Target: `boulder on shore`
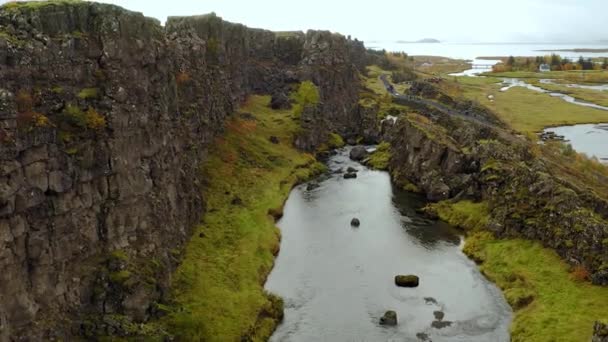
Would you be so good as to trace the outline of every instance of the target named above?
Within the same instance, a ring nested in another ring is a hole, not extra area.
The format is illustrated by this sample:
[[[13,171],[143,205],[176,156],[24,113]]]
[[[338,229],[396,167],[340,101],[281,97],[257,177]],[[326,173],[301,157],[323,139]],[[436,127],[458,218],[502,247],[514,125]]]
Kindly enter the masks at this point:
[[[360,226],[360,222],[359,219],[355,218],[354,217],[351,221],[351,226],[355,227],[359,227]]]
[[[395,277],[395,283],[397,286],[404,287],[417,287],[419,284],[419,277],[414,275],[398,275],[396,276]]]
[[[383,317],[380,318],[380,325],[394,326],[398,324],[397,319],[397,315],[395,311],[389,310],[388,312],[387,310]]]
[[[360,161],[366,158],[368,154],[367,150],[362,146],[356,146],[351,149],[349,156],[351,160]]]
[[[357,178],[357,174],[355,173],[347,173],[342,176],[346,179],[352,179]]]

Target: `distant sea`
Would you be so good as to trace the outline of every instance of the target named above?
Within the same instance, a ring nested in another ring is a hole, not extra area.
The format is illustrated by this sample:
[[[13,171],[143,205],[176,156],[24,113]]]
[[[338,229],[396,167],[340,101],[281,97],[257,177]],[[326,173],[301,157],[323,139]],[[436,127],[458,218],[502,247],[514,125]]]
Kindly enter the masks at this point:
[[[377,41],[375,42],[366,42],[367,47],[380,50],[385,49],[388,51],[402,51],[412,55],[429,55],[471,60],[480,57],[507,56],[535,56],[551,54],[551,52],[537,50],[591,49],[608,49],[608,43],[602,44],[576,43],[496,43],[409,43],[383,42]],[[592,53],[586,52],[582,53],[560,51],[555,53],[567,58],[590,57],[608,57],[608,53]]]

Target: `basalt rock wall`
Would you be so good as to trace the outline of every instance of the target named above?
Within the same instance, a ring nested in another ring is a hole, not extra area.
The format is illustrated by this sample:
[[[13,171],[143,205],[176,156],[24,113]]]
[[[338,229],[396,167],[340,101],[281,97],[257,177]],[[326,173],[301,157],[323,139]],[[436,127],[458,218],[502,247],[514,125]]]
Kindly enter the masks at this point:
[[[198,168],[227,117],[249,93],[289,93],[301,80],[312,80],[318,88],[322,99],[316,111],[322,120],[308,123],[307,149],[320,145],[329,131],[356,134],[360,131],[357,107],[358,70],[362,68],[363,43],[324,31],[277,33],[225,22],[215,15],[170,18],[164,28],[157,21],[115,6],[84,2],[59,2],[52,4],[10,4],[0,8],[0,290],[0,340],[67,338],[103,327],[86,325],[85,318],[103,315],[123,315],[138,323],[156,315],[154,303],[163,301],[182,248],[203,213],[205,195],[199,187],[204,181]]]

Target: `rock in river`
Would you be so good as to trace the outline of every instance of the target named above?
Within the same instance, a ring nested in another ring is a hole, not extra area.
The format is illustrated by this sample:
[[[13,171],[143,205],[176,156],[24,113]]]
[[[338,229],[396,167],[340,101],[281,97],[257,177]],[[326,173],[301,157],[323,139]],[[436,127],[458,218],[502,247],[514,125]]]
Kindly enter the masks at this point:
[[[357,178],[357,174],[355,173],[346,173],[345,175],[344,173],[344,178],[347,179],[352,179]]]
[[[383,325],[394,326],[398,324],[397,319],[397,315],[395,311],[386,311],[386,312],[383,317],[380,318],[380,325]]]
[[[355,227],[359,227],[360,226],[360,222],[359,219],[355,218],[354,217],[351,221],[351,226]]]
[[[347,169],[347,172],[350,173],[354,173],[358,172],[358,169],[357,169],[353,167],[349,166]]]
[[[354,146],[350,152],[350,159],[357,161],[360,161],[367,157],[368,153],[364,146]]]
[[[395,276],[395,283],[397,286],[404,287],[417,287],[419,284],[419,280],[418,276],[412,275],[399,275]]]

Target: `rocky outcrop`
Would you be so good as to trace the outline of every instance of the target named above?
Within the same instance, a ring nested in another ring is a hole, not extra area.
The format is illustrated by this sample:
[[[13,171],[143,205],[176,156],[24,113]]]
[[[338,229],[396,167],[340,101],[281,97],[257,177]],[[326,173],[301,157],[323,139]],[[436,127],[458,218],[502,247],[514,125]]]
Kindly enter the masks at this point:
[[[608,324],[601,322],[597,321],[599,322],[595,322],[594,327],[592,339],[591,341],[594,342],[608,342]]]
[[[315,148],[327,138],[318,132],[336,131],[343,134],[357,131],[357,69],[363,44],[322,30],[280,35],[223,21],[215,15],[168,19],[165,29],[155,20],[114,6],[83,2],[61,2],[40,4],[10,4],[0,8],[0,204],[0,236],[3,244],[0,254],[0,341],[18,337],[42,340],[116,331],[124,328],[113,318],[125,316],[131,322],[142,322],[158,314],[153,303],[164,301],[171,274],[179,260],[179,253],[202,214],[205,202],[199,186],[204,182],[198,168],[226,119],[245,96],[252,93],[287,94],[300,80],[312,80],[318,87],[323,101],[313,111],[325,120],[302,125],[310,132],[306,147]],[[110,318],[98,322],[100,314]]]
[[[399,117],[395,123],[386,124],[384,135],[392,147],[389,168],[394,179],[398,184],[406,186],[412,183],[425,193],[428,199],[435,201],[468,199],[488,202],[490,209],[490,221],[486,228],[499,237],[520,237],[541,242],[545,246],[556,250],[561,257],[574,266],[581,266],[590,272],[592,283],[600,285],[608,285],[608,254],[605,249],[608,236],[608,217],[604,209],[607,201],[595,195],[590,189],[579,185],[552,164],[552,160],[534,155],[535,147],[524,139],[515,135],[499,126],[488,125],[494,117],[481,121],[472,116],[469,120],[436,112],[427,116],[412,114]],[[461,108],[458,103],[453,108]],[[484,111],[476,111],[479,116]]]

